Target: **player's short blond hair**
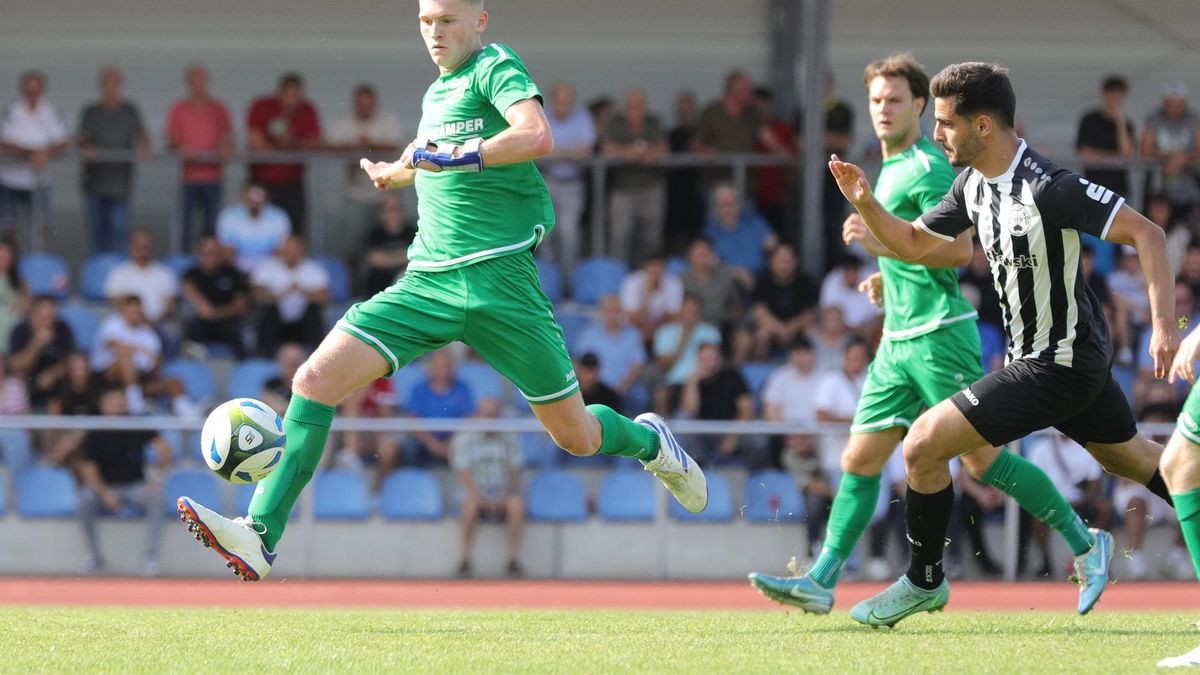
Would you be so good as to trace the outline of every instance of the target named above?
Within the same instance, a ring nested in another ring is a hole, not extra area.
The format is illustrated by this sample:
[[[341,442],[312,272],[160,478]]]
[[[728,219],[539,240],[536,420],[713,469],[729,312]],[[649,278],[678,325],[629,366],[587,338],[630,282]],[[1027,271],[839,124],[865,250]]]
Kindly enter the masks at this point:
[[[898,52],[869,63],[864,70],[864,82],[869,88],[871,80],[877,77],[899,77],[905,79],[914,98],[923,98],[927,106],[930,99],[930,79],[923,67],[911,52]]]

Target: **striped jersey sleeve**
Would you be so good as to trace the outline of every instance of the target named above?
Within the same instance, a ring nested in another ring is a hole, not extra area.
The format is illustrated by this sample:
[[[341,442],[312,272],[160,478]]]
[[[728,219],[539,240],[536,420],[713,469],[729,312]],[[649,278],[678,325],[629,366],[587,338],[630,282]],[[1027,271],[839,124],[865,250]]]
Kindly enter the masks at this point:
[[[946,241],[952,241],[960,234],[974,227],[966,206],[964,187],[968,177],[973,171],[967,170],[960,173],[955,179],[950,189],[938,203],[914,222],[913,226]]]

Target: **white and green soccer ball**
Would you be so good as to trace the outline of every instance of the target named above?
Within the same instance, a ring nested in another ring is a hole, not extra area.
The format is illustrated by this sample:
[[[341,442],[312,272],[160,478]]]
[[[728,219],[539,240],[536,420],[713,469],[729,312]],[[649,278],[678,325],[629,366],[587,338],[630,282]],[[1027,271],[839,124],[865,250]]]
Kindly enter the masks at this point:
[[[203,426],[201,437],[201,453],[207,465],[222,478],[237,484],[255,483],[269,475],[279,464],[285,449],[285,437],[282,418],[267,404],[251,398],[238,398],[223,403],[210,413]]]

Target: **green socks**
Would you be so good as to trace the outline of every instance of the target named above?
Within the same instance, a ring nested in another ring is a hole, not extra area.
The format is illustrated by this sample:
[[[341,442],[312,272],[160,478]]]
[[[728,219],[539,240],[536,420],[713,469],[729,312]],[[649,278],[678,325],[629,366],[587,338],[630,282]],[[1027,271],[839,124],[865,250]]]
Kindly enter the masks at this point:
[[[1188,492],[1172,494],[1177,516],[1198,580],[1200,580],[1200,488]]]
[[[1075,556],[1088,552],[1095,543],[1086,525],[1041,469],[1019,456],[1004,450],[986,471],[981,480],[986,484],[997,488],[1013,498],[1021,507],[1039,520],[1048,524],[1063,536]]]
[[[249,514],[252,520],[264,526],[263,541],[268,550],[273,551],[281,537],[294,504],[301,492],[311,479],[320,462],[335,412],[335,408],[303,398],[299,395],[293,395],[284,418],[284,428],[286,436],[286,449],[276,470],[261,482],[249,506]]]
[[[598,404],[586,405],[588,411],[599,420],[602,430],[602,442],[597,454],[632,457],[644,461],[651,461],[657,457],[660,444],[658,433],[646,426],[635,422],[606,406]]]
[[[809,574],[822,587],[830,589],[836,585],[843,567],[861,536],[869,525],[876,508],[881,486],[881,475],[863,476],[850,473],[844,473],[838,491],[833,503],[827,527],[827,534],[822,551]]]

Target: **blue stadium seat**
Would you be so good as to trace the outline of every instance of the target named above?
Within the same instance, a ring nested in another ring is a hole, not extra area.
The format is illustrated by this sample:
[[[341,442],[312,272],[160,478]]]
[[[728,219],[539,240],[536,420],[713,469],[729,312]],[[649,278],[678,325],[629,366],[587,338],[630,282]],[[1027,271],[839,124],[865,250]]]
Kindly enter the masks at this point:
[[[456,375],[470,390],[476,405],[482,398],[491,398],[503,400],[505,391],[505,381],[491,366],[484,362],[467,360],[456,365]]]
[[[753,396],[758,399],[762,393],[762,389],[771,374],[780,367],[780,363],[766,362],[746,362],[740,368],[740,372],[748,388]]]
[[[585,489],[582,481],[572,474],[556,470],[548,470],[536,475],[526,493],[527,506],[529,517],[533,520],[559,522],[575,522],[584,521],[588,518]]]
[[[562,275],[557,264],[552,261],[539,258],[536,261],[537,269],[543,291],[551,301],[551,303],[556,305],[562,301],[563,297],[563,284]]]
[[[32,295],[46,295],[61,299],[67,298],[69,291],[70,271],[66,262],[61,256],[50,253],[29,253],[19,258],[18,267],[18,274]]]
[[[336,256],[324,255],[313,257],[327,272],[330,278],[330,294],[332,302],[343,303],[350,301],[352,297],[351,278],[348,267],[344,261]]]
[[[187,496],[211,509],[220,513],[225,512],[225,506],[218,484],[218,479],[209,469],[184,469],[171,472],[165,481],[162,493],[162,506],[166,514],[176,514],[176,499],[181,496]]]
[[[646,522],[653,521],[655,517],[655,479],[649,474],[643,471],[618,471],[607,474],[600,485],[597,503],[597,509],[600,516],[607,521],[630,522]]]
[[[85,305],[65,305],[59,308],[59,316],[70,328],[75,339],[77,346],[86,350],[90,348],[100,324],[100,317],[97,311]]]
[[[805,514],[804,503],[797,485],[790,475],[782,471],[766,470],[749,476],[746,483],[745,501],[746,508],[744,513],[747,519],[753,522],[797,522],[803,520]]]
[[[708,485],[709,497],[708,505],[705,510],[697,514],[692,513],[683,508],[674,497],[670,499],[670,513],[674,519],[685,522],[730,522],[733,517],[733,505],[729,486],[727,480],[720,474],[715,471],[708,471],[706,475]]]
[[[7,505],[7,475],[1,472],[0,473],[0,517],[3,517],[5,513]]]
[[[247,514],[257,486],[256,484],[236,484],[234,487],[234,509],[233,514],[239,516]],[[294,506],[292,514],[295,515],[296,509]]]
[[[176,377],[182,382],[188,397],[195,401],[213,401],[216,396],[216,386],[215,379],[209,366],[206,362],[184,359],[175,359],[166,363],[161,370],[164,377]]]
[[[593,322],[589,314],[580,312],[561,309],[555,312],[555,317],[562,328],[564,333],[564,338],[569,350],[574,354],[575,346],[585,331]]]
[[[37,467],[16,478],[17,504],[17,511],[20,516],[26,518],[64,518],[77,516],[78,497],[75,480],[66,469],[55,467]]]
[[[86,300],[99,301],[107,299],[104,289],[109,272],[126,259],[124,255],[113,253],[101,253],[87,259],[82,268],[79,279],[80,293]]]
[[[572,288],[575,301],[588,305],[595,305],[603,295],[618,293],[622,281],[628,272],[628,267],[625,262],[614,258],[600,257],[592,257],[581,261],[574,271]]]
[[[548,434],[543,432],[525,432],[520,434],[524,464],[526,468],[543,469],[548,469],[555,466],[563,453],[554,443]],[[523,396],[518,395],[519,401],[525,401]]]
[[[239,363],[232,369],[227,384],[227,392],[228,398],[236,398],[240,397],[259,398],[266,381],[278,375],[279,371],[277,365],[271,360],[255,358],[246,360]]]
[[[368,494],[366,485],[361,475],[355,471],[337,470],[330,470],[318,474],[314,481],[314,515],[316,519],[327,520],[365,520],[368,516]]]
[[[396,520],[439,520],[445,516],[445,508],[441,485],[433,474],[424,470],[404,469],[392,473],[384,479],[380,492],[380,510],[384,518]]]
[[[160,261],[173,271],[179,281],[181,282],[186,272],[195,266],[197,262],[195,256],[185,253],[175,253],[167,256]]]

